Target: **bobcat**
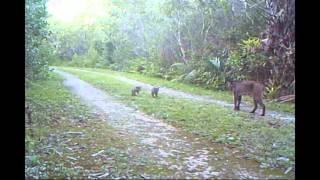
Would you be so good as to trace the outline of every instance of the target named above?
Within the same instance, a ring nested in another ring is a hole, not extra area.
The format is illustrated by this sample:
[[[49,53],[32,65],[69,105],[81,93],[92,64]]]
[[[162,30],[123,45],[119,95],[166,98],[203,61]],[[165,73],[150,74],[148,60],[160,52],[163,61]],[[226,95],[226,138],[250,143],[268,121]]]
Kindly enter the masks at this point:
[[[255,112],[257,108],[257,104],[259,104],[262,108],[262,112],[261,116],[264,116],[265,114],[265,106],[262,99],[265,87],[261,84],[255,81],[243,80],[245,81],[232,81],[228,82],[229,89],[230,87],[234,94],[234,110],[240,110],[240,106],[241,100],[242,95],[247,95],[253,97],[254,103],[254,107],[252,111],[249,113],[253,113]]]
[[[151,93],[152,97],[158,97],[159,87],[154,87],[151,89]]]
[[[139,95],[139,93],[141,89],[141,87],[140,86],[136,86],[130,91],[132,92],[132,96],[136,96],[138,93]]]

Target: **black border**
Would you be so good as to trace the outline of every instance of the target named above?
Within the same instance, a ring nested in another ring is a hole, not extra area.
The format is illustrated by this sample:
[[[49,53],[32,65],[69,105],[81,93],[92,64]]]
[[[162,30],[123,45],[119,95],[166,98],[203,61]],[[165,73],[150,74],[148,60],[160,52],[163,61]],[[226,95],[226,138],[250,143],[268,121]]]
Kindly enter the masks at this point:
[[[317,20],[312,12],[318,13],[319,10],[313,9],[320,7],[315,4],[310,4],[310,2],[304,1],[295,1],[296,13],[296,59],[295,63],[296,85],[296,99],[295,103],[296,115],[295,131],[296,147],[295,152],[296,160],[295,158],[296,179],[312,179],[312,174],[316,176],[318,163],[316,160],[319,151],[316,151],[316,149],[318,138],[316,138],[318,126],[316,124],[319,118],[317,115],[318,110],[317,109],[319,100],[316,100],[319,96],[318,84],[320,81],[318,80],[319,66],[313,64],[318,61],[319,45],[315,45],[312,43],[319,44],[319,40],[316,39],[319,35],[317,24]],[[317,103],[314,106],[313,103]]]
[[[24,61],[25,57],[24,38],[24,17],[25,1],[16,1],[12,4],[5,4],[10,1],[5,1],[2,5],[2,25],[0,29],[5,31],[1,33],[2,37],[2,56],[1,60],[2,64],[2,79],[1,83],[2,97],[5,97],[5,101],[2,101],[3,108],[1,108],[6,116],[1,116],[1,122],[2,132],[1,139],[4,140],[1,150],[2,150],[1,154],[4,160],[1,164],[3,167],[1,168],[2,172],[2,176],[6,176],[10,179],[25,179],[24,172],[24,160],[25,152],[24,139],[25,135],[24,116],[24,99],[25,95],[24,90]]]
[[[2,56],[2,83],[3,97],[7,98],[2,104],[4,108],[2,109],[6,117],[1,116],[2,134],[2,139],[5,142],[1,149],[3,151],[1,155],[6,158],[2,163],[2,175],[8,176],[11,179],[24,179],[24,160],[25,152],[24,141],[25,133],[24,118],[24,101],[25,97],[24,86],[24,58],[25,53],[24,42],[24,19],[25,1],[16,1],[11,5],[7,5],[2,2],[2,31],[2,37],[6,40],[1,42],[2,50],[6,56]],[[315,38],[319,36],[317,25],[318,20],[316,18],[312,20],[308,30],[307,22],[310,17],[302,17],[303,12],[319,12],[311,7],[317,8],[320,6],[314,5],[306,1],[304,5],[301,1],[296,1],[296,97],[296,167],[296,179],[306,179],[317,171],[311,167],[317,168],[311,162],[313,161],[318,164],[315,158],[318,154],[307,149],[309,143],[315,151],[318,139],[316,138],[317,130],[311,130],[311,127],[320,128],[312,123],[319,121],[318,118],[313,116],[318,111],[312,107],[317,108],[318,104],[312,105],[311,102],[317,102],[315,99],[319,91],[317,87],[319,80],[313,79],[310,83],[307,79],[318,78],[319,66],[313,65],[318,59],[319,41]],[[312,28],[316,32],[310,31]],[[311,111],[307,112],[308,108]],[[316,43],[314,46],[312,42]]]

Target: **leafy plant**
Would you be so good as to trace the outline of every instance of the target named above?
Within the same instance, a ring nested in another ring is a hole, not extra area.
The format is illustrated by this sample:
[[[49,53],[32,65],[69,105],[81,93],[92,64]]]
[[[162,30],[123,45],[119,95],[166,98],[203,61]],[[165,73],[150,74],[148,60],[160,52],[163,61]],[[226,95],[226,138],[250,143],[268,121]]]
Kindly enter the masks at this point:
[[[226,61],[227,70],[226,74],[229,79],[239,79],[237,80],[250,79],[260,81],[264,81],[267,76],[266,75],[267,69],[265,68],[266,66],[267,60],[265,56],[259,51],[259,48],[261,44],[261,42],[258,38],[252,37],[251,37],[246,40],[243,40],[239,45],[239,49],[232,51],[229,57],[227,63]]]
[[[267,83],[266,87],[266,91],[267,95],[266,93],[267,98],[273,99],[276,98],[277,95],[279,90],[280,90],[281,86],[282,85],[277,84],[276,81],[269,79],[269,81]]]
[[[27,0],[26,3],[25,19],[26,23],[25,28],[25,47],[26,51],[25,64],[25,69],[26,79],[38,79],[45,78],[48,71],[48,57],[51,53],[48,51],[47,46],[44,46],[45,40],[49,35],[48,32],[46,19],[47,13],[45,7],[45,1],[39,0]]]

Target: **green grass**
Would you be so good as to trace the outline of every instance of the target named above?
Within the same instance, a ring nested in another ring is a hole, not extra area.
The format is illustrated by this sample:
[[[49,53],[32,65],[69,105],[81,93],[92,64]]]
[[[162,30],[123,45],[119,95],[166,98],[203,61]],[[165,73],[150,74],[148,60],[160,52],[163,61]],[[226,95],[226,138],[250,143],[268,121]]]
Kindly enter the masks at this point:
[[[179,99],[160,94],[158,98],[152,98],[149,92],[144,91],[138,96],[132,98],[130,90],[133,86],[116,80],[113,76],[116,72],[111,72],[111,75],[104,73],[84,72],[71,68],[62,68],[66,71],[71,73],[116,97],[121,101],[144,112],[157,118],[163,119],[168,122],[189,132],[195,133],[213,141],[236,146],[246,152],[250,151],[248,149],[249,147],[252,151],[249,156],[261,162],[268,163],[273,166],[278,166],[286,168],[293,166],[295,161],[294,150],[294,143],[295,139],[294,128],[294,124],[283,124],[278,127],[269,126],[268,122],[273,121],[263,117],[256,118],[251,114],[243,112],[236,112],[231,109],[221,107],[217,105],[194,102],[190,100]],[[283,156],[289,158],[289,162],[284,164],[274,159]]]
[[[221,100],[226,101],[232,103],[233,101],[233,97],[231,92],[227,91],[219,91],[209,90],[201,87],[183,83],[177,82],[168,81],[163,79],[152,77],[146,76],[142,74],[136,73],[120,72],[112,71],[107,69],[87,68],[80,68],[66,67],[61,68],[66,70],[69,69],[78,69],[91,71],[110,75],[120,76],[124,76],[128,78],[140,81],[149,84],[162,86],[194,94],[199,95],[210,96],[218,100]],[[294,113],[295,111],[295,104],[293,103],[276,103],[267,101],[265,102],[267,109],[286,112],[290,113]],[[244,97],[244,100],[250,103],[252,103],[252,99],[249,97]]]
[[[157,167],[151,165],[154,162],[129,154],[126,150],[135,140],[134,136],[126,137],[119,136],[118,132],[107,124],[104,118],[91,113],[89,108],[81,103],[79,99],[63,86],[61,77],[53,73],[50,73],[50,79],[33,82],[26,90],[26,102],[32,109],[32,124],[26,124],[25,153],[26,158],[25,177],[32,179],[36,178],[40,179],[63,178],[87,178],[90,173],[101,172],[109,172],[108,178],[122,177],[139,178],[142,173],[157,171]],[[105,150],[104,154],[108,159],[100,157],[92,157],[91,155],[101,150]],[[67,135],[66,132],[82,132],[84,136]],[[71,161],[70,157],[78,159]],[[164,169],[161,173],[167,173]],[[83,147],[82,151],[79,147]]]

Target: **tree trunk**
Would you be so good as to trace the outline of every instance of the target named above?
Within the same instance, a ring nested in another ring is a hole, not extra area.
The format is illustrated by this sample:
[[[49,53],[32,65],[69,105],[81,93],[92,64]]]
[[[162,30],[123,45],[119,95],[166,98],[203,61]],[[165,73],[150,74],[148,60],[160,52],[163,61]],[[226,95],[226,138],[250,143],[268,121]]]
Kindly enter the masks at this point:
[[[183,59],[184,64],[187,64],[186,58],[185,51],[183,47],[183,45],[181,39],[181,24],[180,17],[180,13],[178,10],[177,14],[178,18],[177,16],[177,24],[178,26],[176,38],[179,46],[180,52],[182,56],[182,61]]]

